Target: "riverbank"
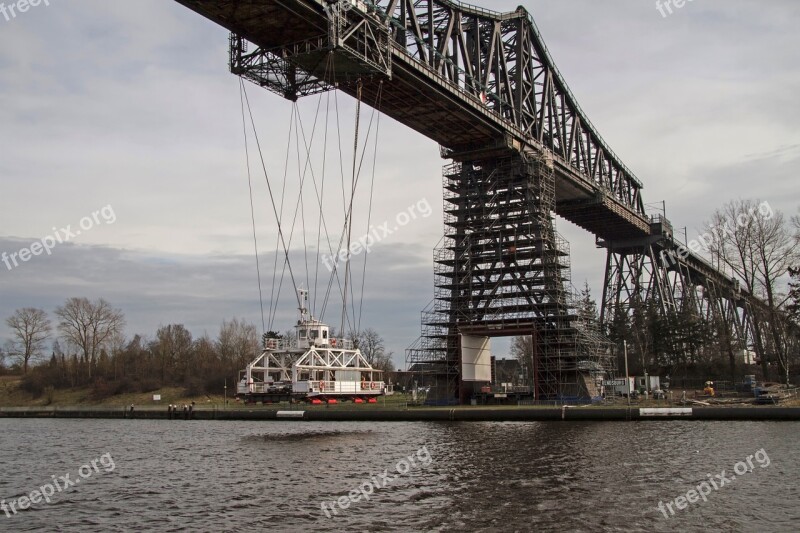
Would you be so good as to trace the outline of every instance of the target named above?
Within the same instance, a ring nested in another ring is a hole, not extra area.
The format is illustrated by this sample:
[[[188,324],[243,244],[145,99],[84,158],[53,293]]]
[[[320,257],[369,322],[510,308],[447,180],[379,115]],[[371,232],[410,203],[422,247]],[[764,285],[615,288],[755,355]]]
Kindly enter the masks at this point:
[[[443,408],[427,407],[389,408],[377,406],[343,406],[315,407],[294,405],[289,408],[272,407],[246,408],[200,407],[192,410],[191,420],[257,420],[261,421],[280,420],[307,421],[404,421],[606,421],[677,420],[764,421],[800,421],[800,407],[765,406],[761,407],[580,407],[463,407]],[[187,420],[189,414],[182,411],[171,413],[166,409],[118,407],[0,407],[0,418],[99,418],[112,419]]]
[[[147,406],[165,405],[174,404],[181,405],[185,404],[210,405],[216,404],[223,405],[225,401],[224,395],[189,394],[184,387],[166,387],[144,392],[134,392],[111,395],[100,398],[92,387],[79,387],[67,389],[57,389],[45,390],[42,394],[36,395],[26,391],[21,387],[21,379],[17,376],[1,376],[0,381],[0,407],[34,407],[39,408],[62,407],[119,407],[132,405]],[[161,397],[158,401],[153,400],[154,396]],[[228,401],[233,401],[229,396]]]
[[[624,421],[656,419],[711,420],[800,420],[800,402],[795,401],[779,406],[719,405],[702,405],[684,406],[661,400],[637,401],[630,407],[624,404],[601,404],[590,406],[486,406],[426,407],[410,405],[411,397],[400,394],[381,398],[378,404],[345,404],[313,406],[304,404],[244,405],[222,395],[190,395],[182,387],[170,387],[143,393],[128,393],[96,399],[91,388],[58,390],[36,397],[19,388],[19,380],[7,376],[0,379],[0,418],[81,418],[122,419],[131,418],[130,405],[134,406],[133,419],[184,420],[183,406],[193,405],[192,420],[294,420],[317,421],[566,421],[593,420]],[[178,411],[169,414],[169,405],[178,405]]]

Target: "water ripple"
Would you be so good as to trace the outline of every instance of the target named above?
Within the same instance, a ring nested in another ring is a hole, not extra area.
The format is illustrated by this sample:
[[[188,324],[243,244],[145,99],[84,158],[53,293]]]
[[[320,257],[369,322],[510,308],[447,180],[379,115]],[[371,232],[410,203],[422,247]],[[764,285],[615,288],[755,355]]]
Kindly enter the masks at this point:
[[[114,472],[98,471],[78,485],[8,519],[0,513],[0,531],[237,531],[460,531],[669,531],[742,530],[797,531],[800,451],[795,444],[799,423],[742,422],[544,423],[364,423],[127,421],[99,420],[0,420],[0,497],[11,501],[70,471],[74,479],[80,466],[109,452],[115,460]],[[735,463],[763,448],[773,462],[741,476],[702,501],[665,519],[657,507],[659,501],[669,502],[723,469],[731,472]],[[394,480],[327,518],[320,506],[348,496],[385,472]],[[416,456],[417,465],[398,475],[401,459]],[[425,467],[418,452],[424,445],[432,461]]]

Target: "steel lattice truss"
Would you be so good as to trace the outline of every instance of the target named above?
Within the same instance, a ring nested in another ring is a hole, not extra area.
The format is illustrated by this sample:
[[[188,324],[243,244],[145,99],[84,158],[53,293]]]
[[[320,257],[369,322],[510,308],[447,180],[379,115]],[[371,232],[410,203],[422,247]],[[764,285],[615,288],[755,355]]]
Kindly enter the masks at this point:
[[[710,265],[682,260],[670,246],[675,246],[674,240],[666,239],[650,243],[616,248],[608,250],[601,321],[610,328],[619,313],[630,315],[644,310],[648,304],[654,305],[663,317],[690,316],[703,320],[712,330],[712,335],[723,352],[733,359],[742,359],[744,352],[753,352],[758,359],[767,356],[772,360],[777,360],[777,356],[784,348],[776,345],[778,341],[771,328],[780,322],[765,304],[749,295],[733,280],[721,277]],[[688,353],[690,348],[681,344],[682,331],[673,331],[669,336],[672,353]]]
[[[770,309],[695,253],[682,254],[668,221],[646,217],[641,183],[606,144],[579,105],[558,70],[532,18],[522,7],[508,14],[447,0],[176,0],[231,31],[231,67],[231,71],[290,100],[334,88],[351,95],[361,95],[366,104],[380,101],[382,112],[441,144],[443,157],[468,165],[511,157],[544,156],[552,161],[554,179],[553,202],[539,203],[539,209],[558,214],[595,235],[608,254],[603,302],[604,321],[620,313],[629,315],[644,302],[655,302],[665,317],[690,310],[733,338],[730,350],[754,349],[761,355],[769,351]],[[504,265],[472,260],[462,278],[479,288],[464,306],[454,295],[447,310],[466,314],[473,330],[498,318],[498,302],[514,300],[529,316],[543,316],[545,307],[519,279],[505,278],[502,289],[491,287],[497,275],[488,271]],[[450,374],[454,368],[453,317],[443,321],[435,308],[423,321],[427,328],[416,348],[449,352],[438,364]],[[507,219],[506,235],[524,232],[526,223]],[[451,286],[460,288],[462,265],[453,265]],[[558,270],[541,274],[551,285],[559,280]],[[492,226],[492,213],[485,214],[484,229]],[[663,252],[675,259],[668,264],[662,260]],[[502,305],[502,316],[513,306]],[[456,193],[467,202],[464,190]]]
[[[524,9],[508,14],[501,14],[477,7],[446,0],[377,0],[376,4],[381,14],[389,18],[394,40],[412,58],[436,72],[449,85],[464,93],[482,101],[487,107],[521,132],[525,139],[549,150],[563,164],[604,189],[638,213],[645,214],[640,192],[641,184],[602,139],[585,116],[557,69],[532,19]]]

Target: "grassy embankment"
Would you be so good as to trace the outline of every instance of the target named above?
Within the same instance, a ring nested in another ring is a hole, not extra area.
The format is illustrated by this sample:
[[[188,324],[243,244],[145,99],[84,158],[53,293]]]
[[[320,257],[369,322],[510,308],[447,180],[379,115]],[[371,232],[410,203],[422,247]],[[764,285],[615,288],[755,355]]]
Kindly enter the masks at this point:
[[[171,404],[184,405],[194,401],[197,408],[222,408],[225,399],[223,395],[211,395],[189,396],[185,394],[185,389],[181,387],[168,387],[145,393],[128,393],[112,396],[99,400],[93,398],[91,387],[55,390],[50,393],[46,392],[39,397],[35,397],[31,394],[20,388],[21,379],[17,376],[0,376],[0,407],[121,407],[133,404],[140,408],[165,408]],[[393,407],[406,407],[410,397],[402,394],[398,394],[380,399],[378,404],[362,405],[358,408]],[[245,405],[236,401],[228,394],[228,408],[261,408],[257,405]],[[153,401],[153,395],[161,394],[161,401]],[[279,405],[268,405],[263,408],[275,408]],[[342,406],[354,406],[350,402]]]
[[[46,392],[37,398],[20,388],[20,378],[16,376],[1,376],[0,381],[0,407],[99,406],[126,406],[132,404],[140,406],[166,406],[170,404],[188,404],[195,401],[198,406],[218,404],[222,405],[224,400],[223,396],[186,396],[184,388],[176,387],[170,387],[147,393],[128,393],[109,397],[101,400],[92,399],[92,389],[88,387],[71,389],[53,390],[50,394]],[[161,402],[153,402],[153,394],[161,394]]]
[[[129,393],[113,396],[100,400],[92,398],[92,388],[84,388],[53,390],[51,394],[46,393],[37,398],[20,388],[20,378],[16,376],[0,376],[0,407],[121,407],[133,404],[140,408],[165,408],[170,404],[189,404],[194,401],[197,408],[222,408],[224,401],[223,395],[186,396],[185,389],[179,387],[169,387],[146,393]],[[391,396],[379,398],[378,404],[356,405],[348,402],[337,406],[313,406],[313,408],[409,408],[408,403],[411,399],[410,395],[396,394]],[[243,408],[276,408],[280,405],[244,405],[228,397],[228,409]],[[633,407],[666,407],[671,405],[669,401],[646,401],[633,401]],[[627,407],[626,401],[619,401],[614,403],[601,405],[605,407]],[[800,406],[800,399],[784,402],[781,406]],[[486,406],[487,409],[507,408],[515,406]],[[161,394],[161,400],[157,402],[153,400],[153,394]],[[439,407],[439,409],[452,409],[452,407]],[[304,408],[312,408],[306,404]],[[284,408],[289,404],[282,404]]]

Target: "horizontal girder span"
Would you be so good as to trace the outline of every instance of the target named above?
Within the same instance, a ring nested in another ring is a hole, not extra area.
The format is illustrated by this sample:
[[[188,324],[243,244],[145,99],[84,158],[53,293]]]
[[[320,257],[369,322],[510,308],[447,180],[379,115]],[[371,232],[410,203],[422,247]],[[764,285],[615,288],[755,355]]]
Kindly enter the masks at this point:
[[[552,159],[555,176],[555,212],[595,235],[607,248],[629,241],[660,240],[664,237],[645,214],[641,183],[606,143],[580,107],[552,59],[536,25],[524,7],[505,14],[448,0],[351,0],[352,10],[326,0],[175,0],[259,48],[251,53],[232,45],[231,70],[266,87],[285,86],[281,94],[290,99],[335,87],[354,97],[361,91],[364,104],[380,107],[380,111],[442,145],[442,156],[459,161],[482,159],[513,152],[545,153]],[[699,275],[733,287],[733,281],[692,252],[681,261]],[[265,73],[278,69],[280,75],[271,80]],[[380,50],[361,49],[358,43],[372,45]],[[764,305],[750,295],[742,295],[757,305]]]
[[[441,144],[445,156],[457,158],[485,150],[551,152],[556,166],[556,211],[570,221],[573,211],[560,208],[562,202],[588,202],[593,216],[576,219],[576,223],[603,238],[615,238],[624,231],[637,236],[648,229],[641,194],[641,184],[605,143],[582,112],[551,59],[535,25],[525,9],[505,14],[443,0],[383,0],[359,2],[345,16],[360,16],[376,27],[388,28],[391,35],[391,75],[360,75],[363,102],[375,106],[380,94],[380,111]],[[328,34],[329,24],[325,0],[250,0],[243,2],[212,0],[176,0],[264,50],[286,55],[297,52],[297,43],[319,40]],[[358,89],[347,69],[346,54],[335,54],[334,66],[313,53],[313,59],[302,63],[313,75],[355,97]]]

